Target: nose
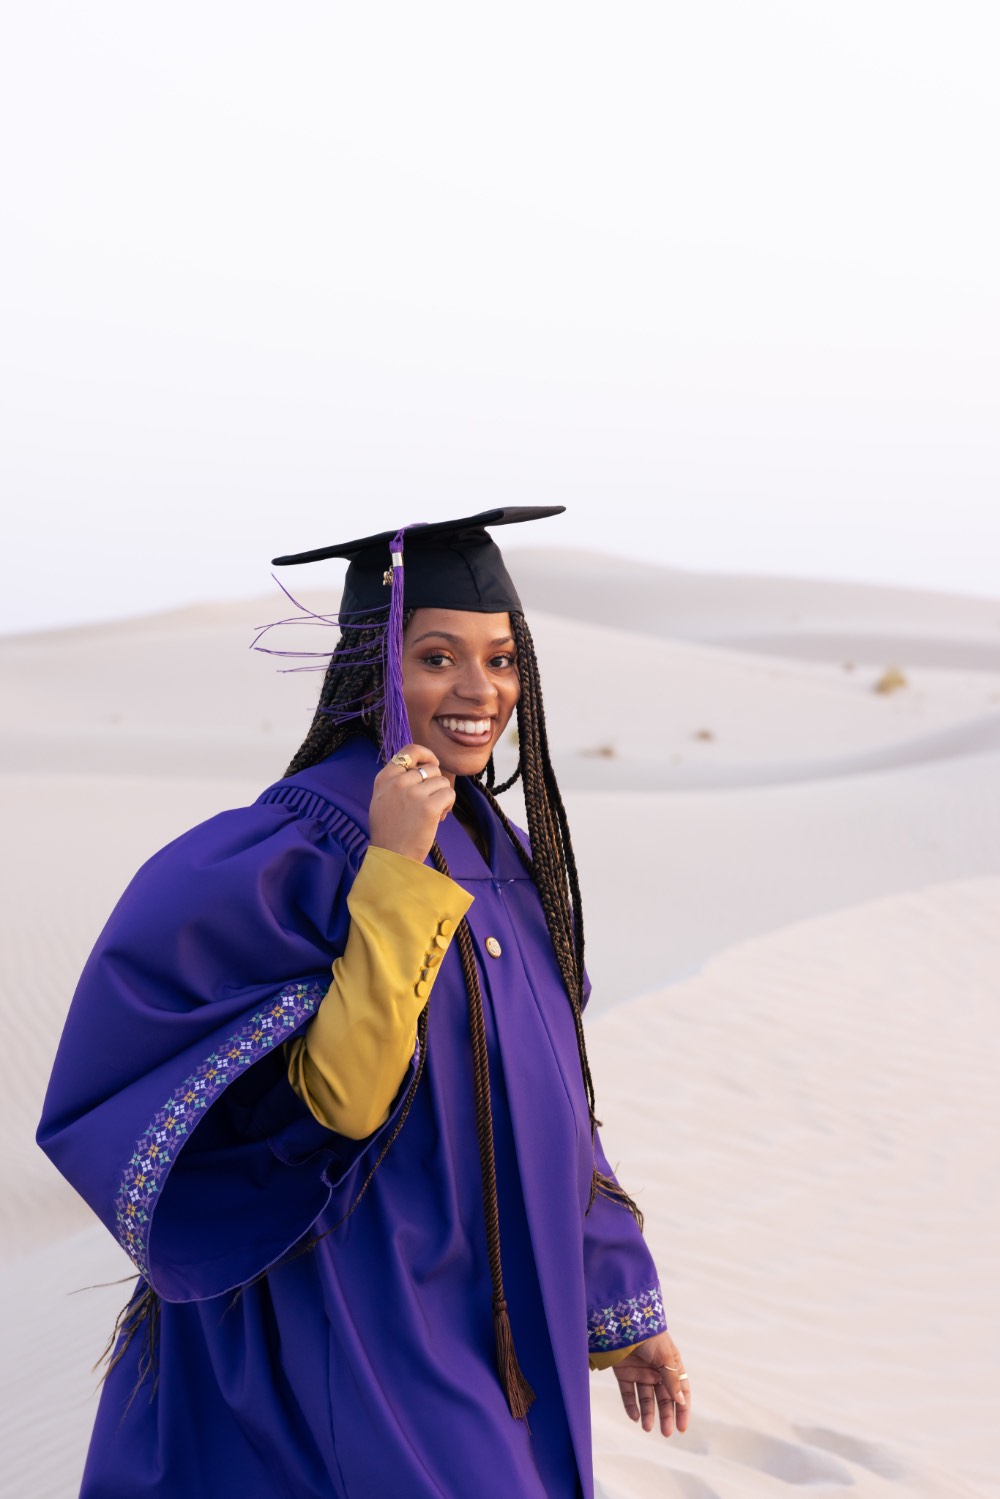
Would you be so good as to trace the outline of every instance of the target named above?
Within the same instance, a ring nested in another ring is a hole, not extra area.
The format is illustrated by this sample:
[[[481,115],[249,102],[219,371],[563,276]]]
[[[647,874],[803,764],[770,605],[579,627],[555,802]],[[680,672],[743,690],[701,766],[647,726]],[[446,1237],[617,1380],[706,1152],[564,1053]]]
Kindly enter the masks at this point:
[[[467,662],[462,670],[459,679],[454,685],[455,696],[465,703],[483,709],[484,713],[491,713],[496,703],[498,695],[496,685],[484,667],[479,662]]]

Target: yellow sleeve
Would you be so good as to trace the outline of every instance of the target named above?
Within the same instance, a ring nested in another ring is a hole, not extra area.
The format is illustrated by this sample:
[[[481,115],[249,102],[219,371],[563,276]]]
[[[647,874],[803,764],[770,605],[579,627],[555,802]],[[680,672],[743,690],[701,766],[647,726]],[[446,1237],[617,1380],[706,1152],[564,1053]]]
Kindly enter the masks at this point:
[[[333,982],[307,1027],[286,1046],[289,1082],[317,1119],[328,1127],[352,1139],[363,1139],[385,1122],[415,1047],[417,1020],[430,995],[438,966],[473,899],[461,886],[430,867],[380,847],[369,846],[347,900],[351,919],[345,951],[333,964]]]
[[[620,1362],[640,1345],[638,1343],[625,1348],[601,1352],[594,1352],[589,1355],[589,1366],[592,1371],[605,1370],[611,1368]]]

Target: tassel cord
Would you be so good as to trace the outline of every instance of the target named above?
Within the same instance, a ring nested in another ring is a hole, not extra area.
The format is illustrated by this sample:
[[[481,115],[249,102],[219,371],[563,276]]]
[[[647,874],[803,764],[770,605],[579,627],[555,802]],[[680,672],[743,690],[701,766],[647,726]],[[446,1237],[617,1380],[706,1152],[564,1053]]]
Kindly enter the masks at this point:
[[[482,997],[471,933],[464,917],[455,932],[466,985],[475,1088],[477,1133],[479,1149],[488,1258],[493,1292],[493,1317],[498,1367],[510,1410],[515,1419],[525,1419],[535,1396],[519,1365],[516,1355],[503,1284],[488,1053]],[[436,843],[431,851],[433,862],[440,873],[450,878],[446,859]]]

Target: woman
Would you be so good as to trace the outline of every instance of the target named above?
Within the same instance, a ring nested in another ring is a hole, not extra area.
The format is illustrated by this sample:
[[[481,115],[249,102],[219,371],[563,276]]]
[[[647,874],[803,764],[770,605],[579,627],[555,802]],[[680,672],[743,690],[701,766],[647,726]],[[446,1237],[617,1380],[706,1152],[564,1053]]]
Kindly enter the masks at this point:
[[[349,556],[340,628],[313,726],[286,774],[251,807],[222,813],[162,850],[138,874],[109,920],[73,1000],[49,1089],[38,1140],[128,1250],[141,1274],[106,1378],[83,1482],[85,1499],[218,1495],[433,1499],[548,1499],[593,1494],[587,1368],[614,1366],[627,1413],[666,1435],[687,1425],[690,1386],[664,1320],[656,1271],[641,1235],[641,1217],[601,1152],[581,1016],[587,996],[578,883],[565,815],[549,759],[536,660],[517,594],[486,528],[559,512],[522,506],[275,560],[284,563]],[[507,821],[495,797],[492,752],[516,710],[530,843]]]

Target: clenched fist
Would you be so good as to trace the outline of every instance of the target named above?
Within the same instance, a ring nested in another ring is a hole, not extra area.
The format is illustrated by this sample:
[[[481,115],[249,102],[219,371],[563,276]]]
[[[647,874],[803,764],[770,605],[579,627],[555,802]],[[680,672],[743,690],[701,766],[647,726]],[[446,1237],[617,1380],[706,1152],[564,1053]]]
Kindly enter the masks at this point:
[[[370,807],[370,841],[372,845],[384,848],[423,863],[435,840],[439,823],[447,816],[455,802],[455,789],[441,771],[437,757],[425,747],[409,743],[399,752],[409,755],[414,764],[408,770],[391,761],[376,775]]]

